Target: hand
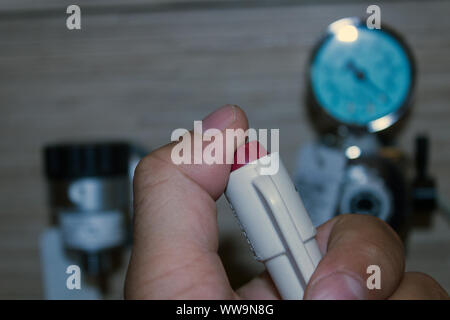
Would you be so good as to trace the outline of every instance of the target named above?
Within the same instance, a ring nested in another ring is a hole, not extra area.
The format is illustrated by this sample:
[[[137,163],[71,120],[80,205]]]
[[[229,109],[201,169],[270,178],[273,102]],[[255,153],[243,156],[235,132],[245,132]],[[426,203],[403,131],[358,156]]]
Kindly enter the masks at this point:
[[[225,190],[231,165],[174,165],[171,160],[171,150],[174,144],[169,144],[153,152],[143,159],[136,169],[134,183],[134,243],[125,286],[125,298],[133,299],[280,299],[277,291],[267,273],[260,275],[236,291],[232,290],[218,253],[218,231],[215,202]],[[324,256],[311,279],[305,293],[306,299],[432,299],[448,298],[447,294],[434,279],[424,274],[404,272],[404,251],[401,241],[393,230],[381,220],[366,215],[341,215],[329,221],[318,228],[317,240]],[[241,128],[247,130],[248,124],[245,114],[239,107],[227,105],[214,112],[203,120],[203,129],[216,128],[220,130]],[[381,267],[381,289],[368,290],[366,286],[366,267],[373,264]]]

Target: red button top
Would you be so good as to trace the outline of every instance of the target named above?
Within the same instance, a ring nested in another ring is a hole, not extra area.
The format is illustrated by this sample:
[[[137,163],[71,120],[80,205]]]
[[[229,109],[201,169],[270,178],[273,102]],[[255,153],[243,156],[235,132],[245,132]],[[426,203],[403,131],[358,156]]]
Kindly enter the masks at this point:
[[[267,155],[268,153],[264,147],[260,145],[258,141],[254,140],[249,142],[244,145],[240,146],[236,151],[234,155],[234,160],[231,168],[231,172],[232,172],[244,166],[249,163]]]

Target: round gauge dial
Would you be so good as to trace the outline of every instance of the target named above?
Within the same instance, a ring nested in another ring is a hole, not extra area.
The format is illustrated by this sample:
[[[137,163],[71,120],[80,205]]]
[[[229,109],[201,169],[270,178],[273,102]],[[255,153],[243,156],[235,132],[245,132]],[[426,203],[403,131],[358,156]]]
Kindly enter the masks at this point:
[[[404,43],[392,32],[385,29],[369,29],[359,19],[347,18],[338,21],[330,25],[328,33],[314,52],[310,68],[310,84],[314,100],[319,107],[340,124],[367,128],[371,132],[383,130],[395,123],[402,114],[410,99],[414,84],[414,66],[410,52]]]

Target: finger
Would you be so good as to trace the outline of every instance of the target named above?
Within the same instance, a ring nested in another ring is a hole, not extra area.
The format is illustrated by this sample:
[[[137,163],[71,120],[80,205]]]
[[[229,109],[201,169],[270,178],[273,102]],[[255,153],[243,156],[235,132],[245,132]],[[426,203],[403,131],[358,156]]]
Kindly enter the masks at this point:
[[[136,170],[134,182],[134,240],[132,254],[126,280],[125,294],[127,298],[227,298],[234,297],[217,253],[218,241],[218,233],[215,201],[224,191],[230,170],[230,164],[207,164],[176,165],[172,162],[171,153],[176,144],[170,144],[153,152],[141,161]],[[241,128],[246,130],[248,125],[245,114],[239,107],[227,105],[219,109],[203,120],[203,129],[216,128],[220,130]]]
[[[384,299],[390,297],[401,281],[404,271],[404,251],[402,243],[397,234],[384,222],[377,218],[365,215],[348,214],[338,216],[318,228],[317,242],[324,255],[311,278],[305,293],[305,299]],[[381,288],[370,290],[367,285],[368,274],[366,269],[372,265],[379,266],[380,270]]]
[[[271,278],[267,271],[265,271],[256,277],[236,291],[236,292],[242,299],[253,300],[277,300],[281,299],[281,298]]]
[[[449,296],[445,290],[434,279],[427,275],[422,273],[416,272],[406,272],[399,286],[392,296],[388,299],[397,300],[448,300]]]

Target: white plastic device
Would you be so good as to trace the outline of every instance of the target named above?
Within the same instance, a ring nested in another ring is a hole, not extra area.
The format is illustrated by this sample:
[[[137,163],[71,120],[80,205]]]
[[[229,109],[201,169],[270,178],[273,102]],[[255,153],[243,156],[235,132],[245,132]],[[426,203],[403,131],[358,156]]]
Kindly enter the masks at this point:
[[[279,160],[279,169],[275,174],[269,175],[262,174],[262,168],[267,168],[267,163],[274,157],[278,157],[278,153],[273,153],[260,158],[236,169],[231,172],[225,194],[240,225],[243,232],[251,247],[256,259],[264,263],[282,298],[288,300],[303,299],[304,291],[309,280],[321,258],[321,254],[315,239],[316,231],[305,209],[298,193],[283,164]]]

